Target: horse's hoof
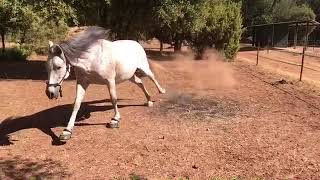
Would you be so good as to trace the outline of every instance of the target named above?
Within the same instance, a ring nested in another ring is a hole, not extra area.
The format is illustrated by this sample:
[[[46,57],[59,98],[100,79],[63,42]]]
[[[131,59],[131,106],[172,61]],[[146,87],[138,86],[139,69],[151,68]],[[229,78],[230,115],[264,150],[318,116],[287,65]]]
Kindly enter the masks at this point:
[[[167,91],[163,88],[159,90],[160,95],[161,94],[165,94],[166,92]]]
[[[59,140],[63,142],[65,142],[71,138],[72,133],[69,131],[64,130],[62,134],[59,136]]]
[[[115,129],[113,128],[119,128],[120,124],[121,123],[117,120],[112,119],[110,123],[107,123],[107,128]]]
[[[153,107],[153,102],[152,101],[148,101],[145,105],[148,107]]]

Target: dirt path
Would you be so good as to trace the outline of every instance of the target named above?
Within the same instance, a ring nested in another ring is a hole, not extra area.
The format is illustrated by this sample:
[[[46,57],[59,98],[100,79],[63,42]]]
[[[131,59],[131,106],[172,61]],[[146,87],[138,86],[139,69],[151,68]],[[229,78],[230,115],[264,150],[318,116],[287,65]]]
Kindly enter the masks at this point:
[[[161,82],[169,90],[166,96],[158,95],[153,84],[148,79],[146,85],[154,97],[156,107],[150,108],[141,105],[145,102],[143,94],[136,86],[129,83],[121,84],[118,89],[123,120],[120,129],[114,130],[105,128],[105,123],[109,121],[113,113],[110,102],[106,102],[109,96],[106,87],[93,85],[89,89],[72,138],[66,145],[52,145],[52,141],[62,130],[70,114],[75,91],[74,81],[64,82],[64,97],[56,101],[49,101],[44,94],[44,81],[26,80],[0,81],[0,132],[8,137],[2,136],[0,150],[0,179],[18,179],[24,177],[41,177],[45,179],[103,179],[140,178],[157,179],[180,178],[203,179],[213,177],[226,177],[280,179],[320,179],[320,173],[320,110],[320,94],[318,90],[310,89],[303,84],[288,84],[274,83],[281,78],[239,60],[231,66],[235,83],[232,87],[221,87],[219,83],[206,81],[199,87],[199,79],[194,79],[180,67],[182,61],[158,61],[157,72]],[[200,73],[202,65],[194,64],[196,71],[190,73]],[[224,77],[218,78],[212,77],[215,81],[224,80]],[[215,77],[220,75],[214,72]]]

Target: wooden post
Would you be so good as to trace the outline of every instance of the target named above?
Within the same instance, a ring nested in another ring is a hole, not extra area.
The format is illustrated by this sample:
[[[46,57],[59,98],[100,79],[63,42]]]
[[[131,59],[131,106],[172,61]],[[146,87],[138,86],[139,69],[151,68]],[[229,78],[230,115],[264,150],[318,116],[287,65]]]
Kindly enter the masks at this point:
[[[307,48],[308,44],[308,34],[309,26],[309,22],[307,22],[306,31],[305,43],[304,44],[302,56],[301,68],[300,75],[300,79],[298,80],[302,81],[302,78],[304,66],[305,52]]]
[[[294,49],[296,49],[297,43],[297,39],[298,27],[298,23],[296,23],[294,34]]]
[[[252,35],[252,47],[256,46],[255,45],[255,29],[253,26],[251,31]]]
[[[271,46],[274,47],[274,24],[272,24],[272,35],[271,42]]]
[[[315,33],[313,33],[314,37],[313,46],[313,52],[315,50],[317,37],[318,31],[317,30],[317,26],[315,26],[315,28],[313,32]]]
[[[303,47],[302,59],[301,66],[300,77],[299,81],[302,81],[302,77],[304,65],[305,51],[305,47]]]
[[[315,27],[315,31],[313,31],[313,38],[314,36],[313,40],[314,38],[313,43],[313,52],[315,50],[316,42],[316,37],[317,33],[316,28],[318,27],[314,26],[312,27]]]
[[[268,37],[267,50],[267,54],[269,54],[270,46],[269,39]]]
[[[268,35],[267,44],[267,54],[269,54],[270,44],[271,39],[270,35]]]
[[[160,41],[160,51],[161,55],[163,51],[163,43],[161,39]]]
[[[257,49],[257,54],[256,63],[256,67],[259,63],[259,56],[260,46],[260,42],[258,42]]]
[[[307,50],[309,42],[309,32],[308,34],[309,28],[309,22],[307,22],[306,31],[306,35],[305,44],[306,50]]]

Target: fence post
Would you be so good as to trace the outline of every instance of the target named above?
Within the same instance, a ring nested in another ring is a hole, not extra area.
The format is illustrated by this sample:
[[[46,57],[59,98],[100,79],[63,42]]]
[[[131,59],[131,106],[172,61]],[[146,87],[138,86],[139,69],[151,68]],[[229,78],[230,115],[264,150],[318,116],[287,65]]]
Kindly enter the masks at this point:
[[[252,46],[255,47],[256,39],[256,31],[254,26],[252,29]]]
[[[298,80],[302,81],[302,78],[304,66],[305,52],[307,48],[308,44],[308,34],[309,26],[309,22],[307,22],[306,31],[305,43],[304,44],[302,56],[301,68],[300,75],[300,79]]]
[[[272,35],[271,42],[271,46],[274,47],[274,24],[272,24]]]
[[[259,56],[260,46],[260,42],[258,42],[257,51],[256,65],[256,67],[259,63]]]
[[[298,29],[298,24],[297,22],[295,26],[294,37],[294,49],[296,49],[297,43]]]
[[[302,59],[301,66],[300,77],[299,81],[302,81],[302,77],[304,65],[305,51],[305,47],[303,47]]]

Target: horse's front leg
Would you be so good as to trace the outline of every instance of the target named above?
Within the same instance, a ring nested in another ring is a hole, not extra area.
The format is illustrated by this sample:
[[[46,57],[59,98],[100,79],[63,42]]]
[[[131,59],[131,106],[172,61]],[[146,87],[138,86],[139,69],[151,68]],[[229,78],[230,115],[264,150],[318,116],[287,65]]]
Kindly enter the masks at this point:
[[[62,133],[59,137],[59,138],[61,141],[65,141],[71,138],[72,130],[73,129],[77,114],[80,108],[82,100],[83,100],[85,93],[86,90],[88,86],[88,84],[83,82],[77,82],[76,96],[73,108],[72,114],[70,118],[67,126],[66,129],[64,129]]]
[[[115,115],[114,116],[111,120],[111,122],[107,124],[107,127],[112,128],[119,128],[120,116],[119,110],[118,109],[117,102],[116,85],[115,80],[110,80],[108,83],[108,87],[109,91],[112,104],[113,104],[114,110]]]

